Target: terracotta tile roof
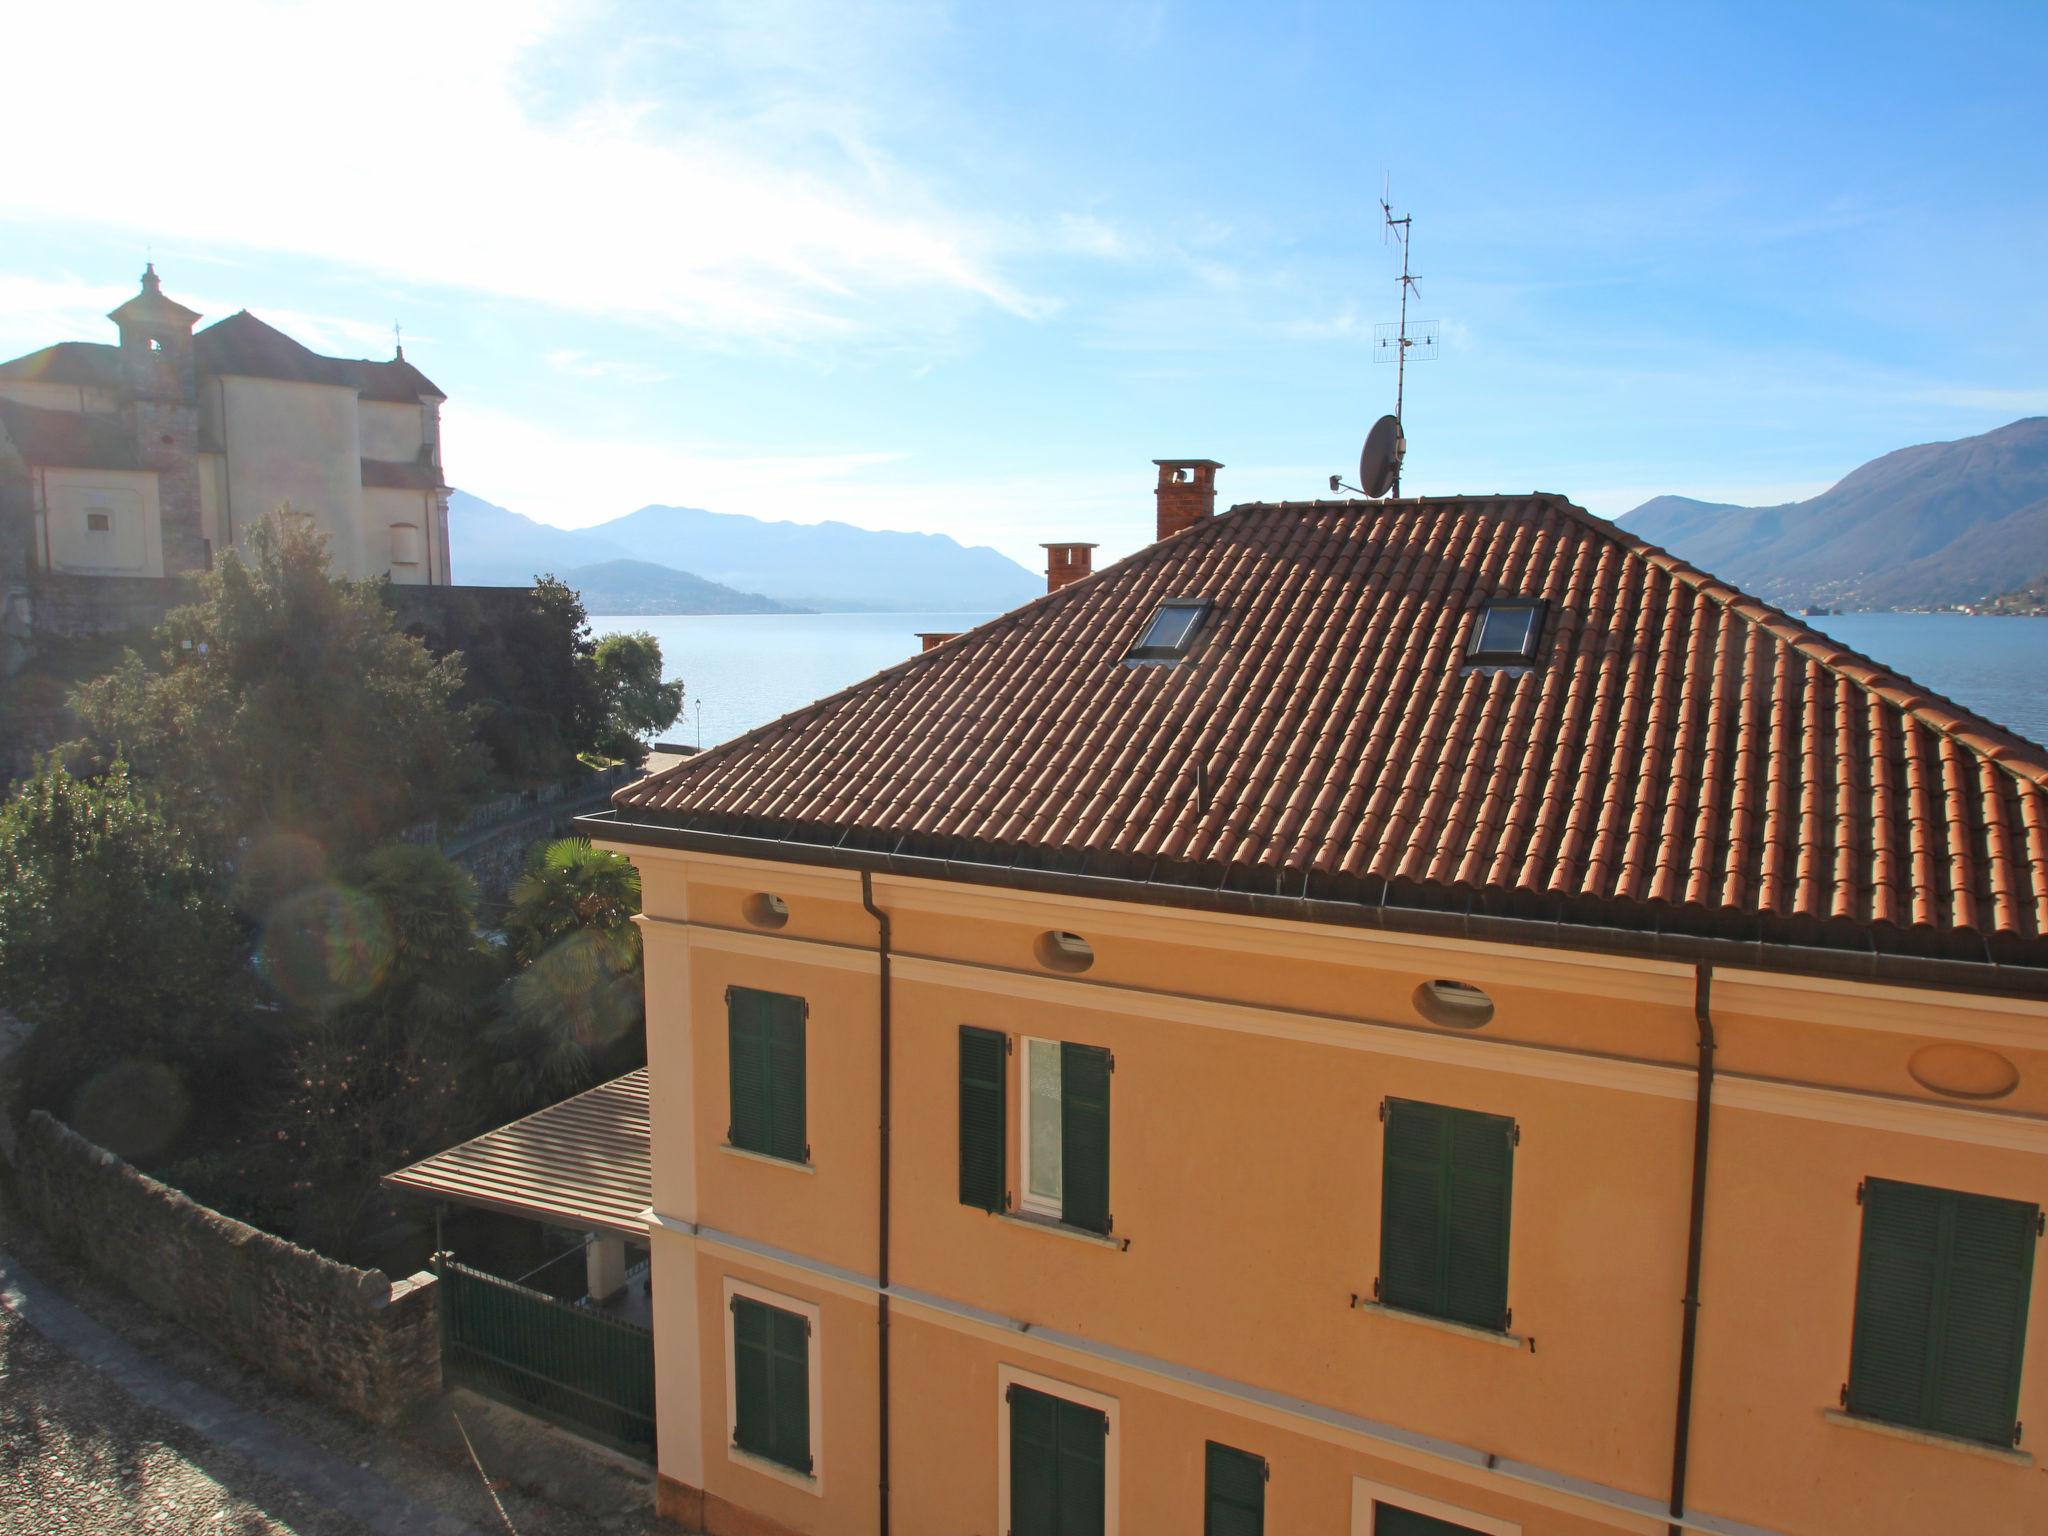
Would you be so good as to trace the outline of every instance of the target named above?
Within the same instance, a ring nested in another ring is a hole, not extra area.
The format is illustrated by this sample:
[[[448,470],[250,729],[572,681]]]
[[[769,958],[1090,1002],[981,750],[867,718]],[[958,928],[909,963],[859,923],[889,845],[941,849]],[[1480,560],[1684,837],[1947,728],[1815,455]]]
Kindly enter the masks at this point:
[[[2048,753],[1618,528],[1551,495],[1243,505],[848,689],[618,792],[619,819],[1129,878],[1366,902],[1380,899],[1558,921],[2048,965]],[[1491,596],[1542,596],[1550,603],[1535,666],[1517,673],[1462,665],[1479,606]],[[1163,598],[1196,596],[1215,604],[1188,660],[1173,666],[1128,666],[1122,658]]]
[[[83,342],[60,342],[0,364],[0,378],[31,382],[95,388],[120,388],[126,381],[120,349],[113,345]]]
[[[361,482],[364,487],[415,490],[433,490],[443,485],[441,468],[431,462],[413,461],[384,461],[365,458],[361,460]]]
[[[318,354],[244,309],[196,334],[195,351],[199,372],[354,387],[367,399],[416,404],[422,396],[446,397],[418,369],[401,359],[378,361],[333,358]]]

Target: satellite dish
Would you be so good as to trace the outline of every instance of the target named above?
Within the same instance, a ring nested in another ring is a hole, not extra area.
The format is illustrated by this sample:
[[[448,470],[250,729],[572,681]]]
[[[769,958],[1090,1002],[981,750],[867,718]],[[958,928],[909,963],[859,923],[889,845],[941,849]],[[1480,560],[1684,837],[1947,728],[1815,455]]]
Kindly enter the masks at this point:
[[[1396,485],[1405,451],[1405,439],[1398,416],[1384,415],[1370,429],[1361,454],[1359,482],[1366,496],[1374,498],[1383,497]]]

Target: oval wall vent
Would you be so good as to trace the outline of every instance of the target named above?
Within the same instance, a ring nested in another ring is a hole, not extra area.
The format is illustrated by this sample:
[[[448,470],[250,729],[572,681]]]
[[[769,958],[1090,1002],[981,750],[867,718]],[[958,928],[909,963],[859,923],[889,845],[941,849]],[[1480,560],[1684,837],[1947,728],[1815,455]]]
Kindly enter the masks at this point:
[[[1494,1015],[1494,1005],[1488,994],[1474,985],[1456,980],[1439,978],[1425,983],[1417,989],[1414,1001],[1418,1012],[1430,1022],[1447,1027],[1470,1029],[1481,1027],[1490,1022]]]
[[[1959,1043],[1944,1043],[1925,1046],[1913,1054],[1907,1066],[1911,1075],[1922,1087],[1949,1097],[1976,1100],[1996,1099],[2006,1096],[2018,1086],[2020,1075],[2016,1066],[2005,1057],[1988,1049]]]
[[[1040,934],[1035,945],[1037,960],[1045,968],[1070,974],[1084,972],[1092,966],[1095,957],[1092,945],[1080,935],[1064,930],[1053,930]]]
[[[788,907],[783,899],[770,893],[758,892],[746,898],[742,905],[742,915],[752,925],[766,929],[779,929],[788,922]]]

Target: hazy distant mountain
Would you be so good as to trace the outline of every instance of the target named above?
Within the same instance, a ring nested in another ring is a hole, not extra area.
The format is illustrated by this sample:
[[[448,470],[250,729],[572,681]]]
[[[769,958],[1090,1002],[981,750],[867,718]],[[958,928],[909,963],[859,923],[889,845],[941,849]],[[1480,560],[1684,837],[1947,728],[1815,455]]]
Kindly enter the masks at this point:
[[[580,593],[587,613],[605,615],[704,614],[754,614],[799,611],[756,594],[741,591],[671,567],[638,560],[613,560],[557,572],[561,579]]]
[[[947,536],[861,529],[844,523],[799,524],[655,504],[598,526],[595,532],[630,549],[636,557],[688,569],[724,584],[804,607],[830,611],[1001,611],[1043,592],[1045,580],[988,547],[966,548]]]
[[[802,525],[680,507],[650,506],[593,527],[574,531],[552,528],[457,490],[450,493],[450,531],[455,579],[462,584],[526,584],[540,571],[557,573],[618,560],[650,563],[801,609],[836,611],[1001,611],[1043,592],[1044,579],[988,547],[965,547],[947,536],[866,530],[837,522]]]
[[[1853,609],[1944,607],[1980,601],[2008,589],[2048,558],[2048,418],[2036,416],[1972,438],[1905,448],[1864,464],[1819,497],[1775,507],[1732,506],[1661,496],[1623,515],[1627,529],[1780,606],[1811,604]]]
[[[541,573],[561,573],[569,569],[629,557],[633,553],[614,542],[585,531],[561,529],[542,524],[459,490],[451,490],[449,498],[449,536],[454,583],[461,585],[528,585]]]

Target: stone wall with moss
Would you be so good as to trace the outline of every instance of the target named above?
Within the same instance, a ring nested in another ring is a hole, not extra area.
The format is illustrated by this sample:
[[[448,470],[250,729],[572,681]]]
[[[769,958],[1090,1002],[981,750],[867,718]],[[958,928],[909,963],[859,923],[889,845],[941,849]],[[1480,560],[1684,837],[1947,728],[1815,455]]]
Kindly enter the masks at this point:
[[[39,1109],[20,1126],[13,1152],[15,1189],[25,1208],[61,1250],[165,1315],[287,1384],[374,1423],[386,1423],[441,1385],[436,1279],[425,1272],[394,1283],[382,1273],[345,1266],[214,1211],[138,1171]]]

